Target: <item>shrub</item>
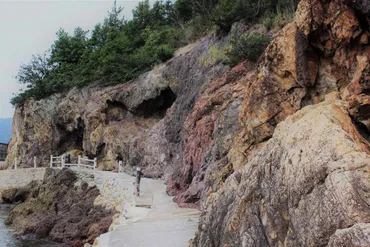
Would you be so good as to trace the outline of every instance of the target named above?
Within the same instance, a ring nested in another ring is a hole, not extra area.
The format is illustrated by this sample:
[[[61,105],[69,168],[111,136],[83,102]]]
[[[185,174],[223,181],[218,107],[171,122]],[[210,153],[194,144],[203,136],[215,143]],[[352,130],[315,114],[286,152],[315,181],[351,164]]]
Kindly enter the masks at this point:
[[[243,20],[245,22],[251,23],[256,21],[260,17],[262,16],[269,7],[269,1],[251,0],[219,0],[217,4],[212,13],[211,18],[217,26],[218,25],[222,30],[229,31],[233,23]]]
[[[293,1],[292,4],[284,7],[285,8],[277,6],[276,11],[277,12],[267,12],[262,20],[262,22],[267,29],[267,30],[271,30],[274,31],[279,30],[289,23],[294,19],[296,4],[295,6]]]
[[[213,44],[209,49],[207,55],[204,55],[200,56],[199,61],[203,67],[210,67],[216,64],[218,61],[223,60],[223,59],[225,56],[225,51],[216,47]]]
[[[230,65],[234,66],[243,60],[247,59],[251,61],[256,62],[264,51],[271,39],[267,35],[255,34],[250,35],[244,34],[237,37],[233,37],[230,42],[229,46],[226,53],[228,57]]]

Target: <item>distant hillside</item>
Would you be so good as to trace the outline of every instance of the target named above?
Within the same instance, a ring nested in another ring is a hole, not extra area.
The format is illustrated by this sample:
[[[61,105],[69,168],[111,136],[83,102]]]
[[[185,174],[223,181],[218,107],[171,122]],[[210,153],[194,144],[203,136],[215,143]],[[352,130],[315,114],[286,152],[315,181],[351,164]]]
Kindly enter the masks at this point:
[[[0,142],[3,143],[7,143],[10,141],[12,134],[12,119],[10,118],[5,118],[7,119],[1,118],[0,119]]]

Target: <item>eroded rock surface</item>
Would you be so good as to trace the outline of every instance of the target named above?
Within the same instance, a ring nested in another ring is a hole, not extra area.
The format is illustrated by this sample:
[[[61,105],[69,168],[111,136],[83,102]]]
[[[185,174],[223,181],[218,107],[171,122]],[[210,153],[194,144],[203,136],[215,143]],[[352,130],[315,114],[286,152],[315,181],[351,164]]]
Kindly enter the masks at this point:
[[[369,42],[369,27],[366,22],[367,14],[366,10],[357,8],[361,2],[351,4],[347,1],[315,1],[302,0],[299,5],[294,21],[282,29],[270,44],[260,59],[254,72],[246,68],[242,69],[242,64],[227,73],[223,77],[212,82],[206,90],[201,91],[201,95],[196,102],[193,114],[189,114],[185,127],[189,129],[188,136],[184,142],[184,167],[174,174],[168,188],[169,193],[176,196],[176,200],[181,204],[197,202],[222,186],[222,182],[231,174],[245,165],[274,133],[276,125],[305,106],[321,103],[329,94],[338,93],[339,97],[348,103],[348,110],[353,120],[360,128],[363,135],[369,136],[370,125],[369,118],[369,68],[370,49]],[[221,137],[217,127],[230,120],[232,127]],[[228,144],[224,145],[225,149],[218,149],[228,135]],[[217,87],[221,80],[225,87]],[[232,115],[229,106],[235,106]],[[226,122],[222,116],[228,116]],[[249,76],[240,76],[241,70],[244,75]]]
[[[167,174],[171,174],[175,167],[181,166],[183,159],[183,127],[185,119],[193,108],[196,99],[202,86],[206,85],[214,78],[222,75],[229,68],[217,60],[207,66],[201,63],[201,56],[206,56],[211,46],[220,47],[224,46],[225,41],[214,36],[210,36],[193,45],[183,48],[177,52],[176,57],[165,64],[159,65],[149,72],[130,82],[104,88],[94,85],[80,89],[74,89],[65,94],[58,94],[46,99],[38,101],[30,100],[23,107],[16,109],[13,126],[13,136],[9,149],[10,154],[7,159],[5,167],[10,167],[16,157],[20,167],[33,167],[33,156],[37,157],[38,166],[48,166],[51,154],[58,155],[70,152],[75,160],[78,154],[98,158],[98,164],[101,169],[108,170],[113,170],[117,168],[118,160],[122,160],[127,172],[132,171],[134,167],[139,166],[143,167],[144,174],[149,177],[161,177]]]
[[[107,232],[113,220],[114,210],[109,210],[99,206],[94,206],[94,202],[100,193],[96,186],[89,186],[86,182],[82,182],[79,186],[75,186],[77,179],[76,175],[69,169],[57,170],[47,169],[45,176],[42,182],[33,182],[22,188],[6,190],[2,195],[3,202],[8,203],[16,203],[18,204],[10,213],[6,221],[7,224],[11,224],[17,235],[34,236],[40,239],[45,239],[66,244],[68,246],[73,246],[77,247],[82,246],[86,243],[92,244],[96,237],[103,233]]]
[[[306,107],[278,125],[273,136],[261,150],[241,169],[228,178],[222,188],[207,199],[194,246],[327,246],[370,246],[369,230],[370,212],[369,204],[370,192],[370,159],[368,146],[364,149],[363,144],[369,144],[356,129],[342,101],[337,101]]]
[[[368,14],[365,1],[303,1],[299,5],[294,22],[286,26],[269,45],[259,62],[255,73],[245,83],[236,135],[233,145],[227,154],[227,164],[234,172],[223,185],[208,191],[208,197],[203,205],[204,209],[198,232],[194,242],[194,246],[369,246],[369,173],[370,169],[369,150],[369,60],[370,56]],[[204,174],[207,182],[207,172],[198,171]],[[193,182],[188,184],[189,189]]]
[[[184,165],[174,172],[169,182],[167,190],[168,193],[176,196],[175,199],[181,206],[190,206],[193,204],[199,208],[200,199],[206,196],[206,191],[207,187],[211,186],[216,188],[222,185],[223,182],[232,171],[232,166],[228,165],[227,154],[234,142],[234,137],[238,128],[237,124],[243,96],[243,91],[247,85],[245,82],[252,74],[254,66],[250,62],[245,62],[234,68],[229,72],[220,78],[214,81],[206,88],[202,90],[193,110],[186,119],[184,126]],[[205,180],[207,175],[208,182]]]
[[[194,244],[198,246],[312,246],[355,246],[368,244],[368,184],[370,125],[370,60],[369,1],[301,0],[294,21],[283,28],[274,38],[255,66],[246,60],[230,70],[222,64],[222,59],[212,57],[209,51],[211,47],[223,48],[226,38],[209,37],[192,46],[182,49],[176,57],[167,63],[159,66],[130,83],[104,88],[94,86],[78,89],[40,101],[30,101],[15,113],[14,130],[7,164],[8,168],[16,156],[20,157],[21,166],[32,166],[32,156],[41,156],[44,165],[48,163],[50,151],[56,154],[70,152],[98,157],[100,169],[114,170],[118,159],[124,160],[126,171],[130,172],[134,166],[142,166],[146,177],[165,177],[168,182],[167,192],[182,206],[204,208],[204,213],[197,237]]]

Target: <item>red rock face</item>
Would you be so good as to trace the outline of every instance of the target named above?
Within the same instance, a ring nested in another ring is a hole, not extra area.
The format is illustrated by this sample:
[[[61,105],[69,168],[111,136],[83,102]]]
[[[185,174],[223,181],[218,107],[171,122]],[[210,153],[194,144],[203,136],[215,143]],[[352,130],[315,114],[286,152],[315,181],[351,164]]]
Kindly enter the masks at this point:
[[[234,134],[238,126],[236,122],[228,118],[226,112],[231,110],[236,120],[239,112],[240,101],[248,79],[254,67],[251,63],[246,62],[237,66],[220,78],[214,81],[204,89],[202,90],[193,110],[186,119],[184,126],[184,165],[176,176],[173,176],[168,185],[167,192],[171,195],[176,195],[175,200],[182,206],[193,207],[191,206],[199,207],[200,200],[204,195],[205,189],[210,185],[206,183],[206,178],[207,165],[212,162],[217,162],[223,158],[233,142]],[[218,149],[224,149],[223,154],[218,154],[222,157],[214,157],[211,149],[218,145],[222,145]],[[217,132],[221,132],[217,140],[214,139]],[[230,110],[232,103],[238,103],[233,106],[234,109]],[[211,160],[207,161],[207,152]],[[229,169],[226,175],[232,171]]]
[[[270,44],[260,59],[255,72],[247,77],[242,75],[250,71],[241,64],[210,84],[203,90],[185,124],[184,161],[181,171],[175,174],[169,184],[168,193],[176,195],[175,200],[181,204],[194,203],[199,206],[198,200],[219,189],[227,176],[245,165],[273,134],[277,124],[307,105],[317,104],[329,97],[345,100],[348,104],[348,109],[354,122],[366,133],[370,129],[369,62],[370,54],[368,25],[363,21],[367,19],[367,10],[353,10],[352,5],[337,1],[324,1],[315,0],[301,2],[297,11],[295,20],[281,31]],[[226,120],[221,117],[231,104],[237,104],[238,120],[232,124],[238,128],[228,130],[228,134],[217,135],[216,126]],[[231,140],[226,149],[219,150],[220,145],[229,133]]]

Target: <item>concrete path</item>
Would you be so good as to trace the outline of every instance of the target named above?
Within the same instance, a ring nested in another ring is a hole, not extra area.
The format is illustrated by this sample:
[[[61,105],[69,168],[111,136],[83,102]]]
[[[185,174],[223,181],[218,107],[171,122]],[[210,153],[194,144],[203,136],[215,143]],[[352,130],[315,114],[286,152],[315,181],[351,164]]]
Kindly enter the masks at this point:
[[[133,197],[133,201],[132,205],[128,207],[125,215],[120,218],[119,223],[112,232],[107,233],[100,236],[97,241],[97,246],[104,247],[188,247],[190,239],[194,237],[197,227],[198,220],[200,215],[200,211],[193,209],[187,209],[179,208],[172,200],[173,198],[167,195],[165,186],[163,181],[159,180],[146,179],[142,179],[142,194],[137,198]],[[122,174],[126,178],[132,180],[132,177]]]
[[[119,185],[124,187],[127,194],[123,199],[125,207],[125,213],[119,218],[118,223],[111,232],[101,235],[97,240],[97,246],[104,247],[189,247],[189,240],[193,238],[197,228],[200,211],[193,209],[186,209],[180,208],[172,201],[173,197],[168,196],[166,192],[166,188],[163,180],[142,179],[141,189],[142,193],[139,197],[130,196],[134,190],[134,177],[123,173],[118,173],[98,171],[94,171],[87,169],[72,168],[71,169],[89,176],[84,178],[94,178],[92,182],[97,185],[99,189],[104,189],[104,180],[120,181]],[[21,186],[18,181],[26,182],[25,176],[31,180],[41,180],[45,171],[44,167],[35,169],[24,169],[0,171],[0,190],[2,184],[11,185],[10,181],[18,182],[13,186]],[[116,199],[117,194],[112,193],[108,193],[108,197]],[[107,187],[109,192],[111,192],[111,187]],[[127,196],[131,201],[127,203]]]

